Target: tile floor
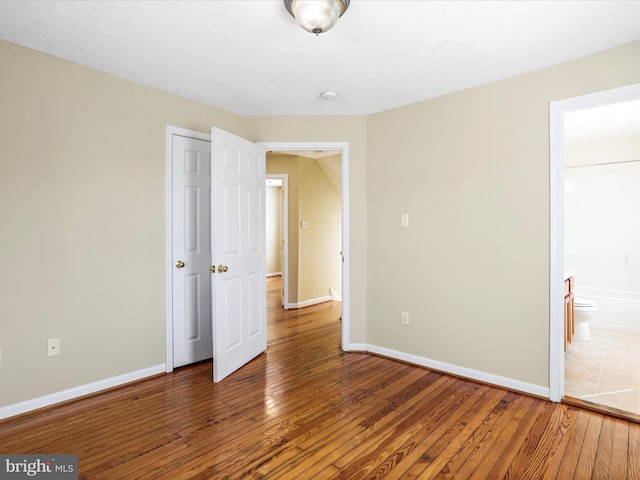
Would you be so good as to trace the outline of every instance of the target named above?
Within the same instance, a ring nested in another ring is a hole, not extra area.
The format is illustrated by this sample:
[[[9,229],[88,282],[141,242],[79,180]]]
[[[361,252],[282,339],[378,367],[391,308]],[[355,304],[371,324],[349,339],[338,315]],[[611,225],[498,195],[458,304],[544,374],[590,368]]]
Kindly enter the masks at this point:
[[[592,342],[585,342],[573,341],[565,353],[565,395],[570,396],[609,407],[613,407],[640,415],[640,334],[627,333],[591,328]]]

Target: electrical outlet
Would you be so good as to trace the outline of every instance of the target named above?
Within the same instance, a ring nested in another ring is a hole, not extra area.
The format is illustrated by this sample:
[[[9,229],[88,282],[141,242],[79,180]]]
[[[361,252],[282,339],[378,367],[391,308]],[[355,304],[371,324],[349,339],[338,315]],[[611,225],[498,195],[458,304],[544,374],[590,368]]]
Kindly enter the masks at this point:
[[[401,312],[401,324],[404,326],[408,326],[409,324],[409,313],[407,312]]]
[[[408,227],[409,225],[409,215],[407,214],[402,214],[401,217],[401,226],[404,227]]]
[[[49,339],[47,343],[47,356],[52,356],[59,355],[60,353],[60,338],[52,338],[54,339]]]

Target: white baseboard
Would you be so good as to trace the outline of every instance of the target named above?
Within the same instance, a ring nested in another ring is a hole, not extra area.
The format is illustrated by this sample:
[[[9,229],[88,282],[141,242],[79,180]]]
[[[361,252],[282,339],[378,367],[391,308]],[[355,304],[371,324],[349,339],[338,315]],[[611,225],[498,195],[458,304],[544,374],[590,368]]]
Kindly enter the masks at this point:
[[[302,308],[313,305],[333,300],[331,296],[323,296],[325,297],[321,297],[313,299],[312,299],[297,303],[289,303],[287,307],[290,309]]]
[[[508,378],[446,363],[386,348],[364,343],[350,343],[350,351],[369,352],[432,369],[484,383],[497,386],[545,398],[550,398],[549,388],[531,384]],[[161,373],[165,373],[166,365],[162,364],[73,388],[0,408],[0,420],[24,413],[97,392],[122,385]],[[300,303],[298,308],[328,301],[332,297],[322,297],[325,299],[317,299]]]
[[[118,386],[158,374],[166,372],[166,365],[162,364],[131,372],[124,374],[61,391],[0,408],[0,420],[48,406]]]
[[[342,300],[341,296],[331,287],[330,288],[330,296],[331,296],[333,301],[337,301],[341,302]]]
[[[349,346],[349,350],[347,351],[354,352],[366,352],[367,350],[367,344],[363,343],[350,343]]]
[[[483,383],[493,385],[544,398],[550,398],[550,390],[549,388],[496,375],[426,358],[373,345],[351,344],[353,350],[362,350],[361,347],[364,346],[364,351],[373,353],[387,357],[433,369],[445,373],[477,381]]]

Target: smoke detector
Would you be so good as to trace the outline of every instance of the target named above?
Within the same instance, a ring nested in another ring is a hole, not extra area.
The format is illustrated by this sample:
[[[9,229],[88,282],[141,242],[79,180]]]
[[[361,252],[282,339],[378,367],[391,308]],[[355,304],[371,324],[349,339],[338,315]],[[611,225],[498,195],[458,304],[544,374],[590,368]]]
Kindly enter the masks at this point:
[[[320,98],[324,100],[331,101],[336,100],[340,97],[339,96],[337,92],[330,90],[326,90],[328,91],[324,91],[320,94]]]

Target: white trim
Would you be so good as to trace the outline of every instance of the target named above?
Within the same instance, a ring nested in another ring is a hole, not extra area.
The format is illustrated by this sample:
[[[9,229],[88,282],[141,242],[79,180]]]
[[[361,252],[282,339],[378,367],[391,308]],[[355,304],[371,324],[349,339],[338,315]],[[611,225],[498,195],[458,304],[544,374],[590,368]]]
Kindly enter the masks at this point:
[[[313,299],[308,300],[297,303],[292,303],[288,305],[290,309],[302,308],[322,303],[333,300],[331,296],[323,296],[325,297],[320,297]]]
[[[166,125],[165,130],[165,358],[166,372],[169,373],[173,371],[173,296],[172,273],[173,242],[172,205],[173,194],[172,173],[172,162],[173,140],[174,135],[206,141],[211,141],[211,135],[178,127]]]
[[[341,152],[342,159],[341,164],[342,170],[341,174],[342,190],[342,254],[343,258],[342,279],[342,327],[341,344],[343,351],[350,351],[350,345],[349,341],[350,319],[350,255],[349,210],[349,142],[257,142],[269,150],[285,151],[288,150],[335,150]]]
[[[560,402],[564,394],[564,311],[563,307],[564,269],[564,130],[564,115],[570,112],[640,98],[640,83],[636,84],[556,101],[550,103],[550,247],[549,308],[549,356],[549,397],[551,401]]]
[[[524,382],[501,376],[438,361],[374,345],[365,345],[366,351],[405,362],[436,370],[441,372],[491,385],[497,386],[536,396],[547,398],[549,395],[549,389],[541,386]]]
[[[289,208],[288,201],[289,197],[288,186],[288,174],[282,173],[277,174],[267,174],[265,178],[281,179],[282,181],[283,196],[282,203],[282,237],[283,241],[282,258],[282,266],[283,272],[281,272],[282,277],[283,301],[283,308],[288,310],[289,292],[289,224],[288,218]]]
[[[564,394],[564,224],[564,207],[563,136],[564,112],[558,107],[557,102],[551,102],[550,107],[550,243],[549,316],[549,397],[551,401],[559,402]]]
[[[342,301],[342,297],[331,287],[330,288],[330,293],[332,300],[341,302]]]
[[[166,368],[164,364],[154,366],[142,369],[95,382],[39,397],[15,404],[0,408],[0,420],[69,400],[84,396],[129,383],[159,374],[164,373]]]

